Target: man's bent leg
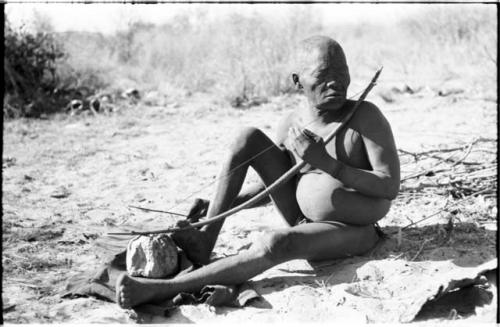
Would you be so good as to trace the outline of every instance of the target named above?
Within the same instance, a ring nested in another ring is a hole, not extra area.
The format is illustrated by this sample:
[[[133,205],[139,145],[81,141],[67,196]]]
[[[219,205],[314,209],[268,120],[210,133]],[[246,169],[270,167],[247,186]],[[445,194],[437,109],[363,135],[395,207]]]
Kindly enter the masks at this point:
[[[292,165],[289,157],[282,151],[260,130],[253,128],[247,128],[242,131],[233,144],[219,174],[217,185],[207,213],[207,218],[215,216],[231,208],[233,203],[241,189],[248,170],[250,166],[258,173],[265,185],[269,185],[283,175]],[[224,221],[222,220],[206,226],[202,228],[201,232],[195,231],[185,233],[176,238],[176,242],[185,249],[188,255],[193,261],[204,264],[208,263],[210,254],[214,246]],[[295,182],[292,180],[284,184],[270,195],[280,213],[285,219],[289,225],[293,224],[300,215],[300,210],[296,201],[295,188]]]
[[[169,280],[161,280],[137,278],[132,278],[125,274],[120,277],[117,283],[117,301],[120,306],[126,308],[135,306],[142,303],[165,300],[174,296],[180,292],[193,292],[198,291],[204,286],[214,284],[233,285],[242,283],[272,267],[283,262],[294,259],[320,260],[333,259],[362,254],[366,252],[376,244],[378,237],[373,226],[354,226],[333,222],[319,222],[300,225],[271,233],[262,239],[261,243],[253,245],[249,250],[228,258],[221,259],[194,271]]]
[[[297,225],[292,228],[280,230],[270,234],[271,240],[266,240],[263,244],[270,244],[268,251],[273,261],[278,263],[294,259],[303,259],[315,261],[322,260],[329,260],[352,256],[361,255],[365,253],[375,246],[379,238],[377,233],[373,225],[356,226],[334,221],[324,221],[322,222],[314,222]]]

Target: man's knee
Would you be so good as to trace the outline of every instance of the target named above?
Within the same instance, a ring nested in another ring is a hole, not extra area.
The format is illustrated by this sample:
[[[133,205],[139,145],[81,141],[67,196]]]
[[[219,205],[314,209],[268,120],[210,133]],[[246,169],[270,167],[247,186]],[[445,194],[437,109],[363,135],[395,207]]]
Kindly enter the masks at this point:
[[[231,146],[231,152],[236,155],[239,154],[248,154],[257,147],[262,144],[262,141],[265,135],[262,131],[254,127],[245,127],[240,131],[233,142]]]
[[[261,243],[261,247],[264,256],[277,264],[290,260],[294,259],[299,257],[300,253],[300,249],[299,245],[296,241],[293,233],[289,231],[285,230],[275,231],[268,234],[263,237]]]

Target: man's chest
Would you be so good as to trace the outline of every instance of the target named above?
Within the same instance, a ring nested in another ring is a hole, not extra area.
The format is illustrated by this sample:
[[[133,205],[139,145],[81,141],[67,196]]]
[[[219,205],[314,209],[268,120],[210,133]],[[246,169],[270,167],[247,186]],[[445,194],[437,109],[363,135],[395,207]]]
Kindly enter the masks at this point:
[[[325,144],[325,148],[328,154],[334,158],[354,167],[364,169],[368,169],[371,167],[367,156],[361,131],[354,127],[348,125],[342,128],[337,134],[329,143]],[[324,139],[331,131],[338,128],[340,124],[332,124],[312,131],[319,135]]]

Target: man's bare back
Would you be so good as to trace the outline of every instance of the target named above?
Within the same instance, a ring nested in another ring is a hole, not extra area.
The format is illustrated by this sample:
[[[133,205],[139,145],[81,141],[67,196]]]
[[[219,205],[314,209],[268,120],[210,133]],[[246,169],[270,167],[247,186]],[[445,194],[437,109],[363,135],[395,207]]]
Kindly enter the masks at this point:
[[[378,239],[373,224],[384,216],[390,208],[390,201],[396,197],[399,187],[399,161],[390,126],[378,108],[369,102],[363,102],[345,128],[327,145],[321,138],[340,125],[345,114],[353,108],[354,102],[345,99],[350,78],[343,50],[337,42],[327,37],[317,36],[303,41],[298,50],[299,63],[291,78],[308,100],[308,106],[296,110],[281,123],[275,143],[258,128],[244,128],[233,142],[224,160],[213,198],[191,213],[206,211],[207,218],[213,217],[243,202],[261,191],[288,171],[299,158],[309,164],[295,179],[284,183],[267,197],[267,203],[271,200],[286,223],[286,227],[270,232],[248,250],[231,257],[218,260],[190,273],[167,280],[140,279],[122,275],[117,282],[117,302],[121,307],[128,308],[143,303],[167,299],[181,292],[197,291],[207,284],[239,284],[278,264],[292,259],[323,260],[363,254],[374,246]],[[172,234],[173,239],[195,263],[208,264],[210,255],[224,222],[218,221],[202,228]],[[241,191],[247,170],[251,167],[259,174],[262,183]],[[298,224],[305,217],[310,223]]]

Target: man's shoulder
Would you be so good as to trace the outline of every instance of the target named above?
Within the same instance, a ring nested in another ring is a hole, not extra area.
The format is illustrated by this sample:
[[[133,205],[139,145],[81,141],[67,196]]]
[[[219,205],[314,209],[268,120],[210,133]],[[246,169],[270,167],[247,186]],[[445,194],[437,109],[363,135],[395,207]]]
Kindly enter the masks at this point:
[[[376,126],[380,126],[379,127],[388,125],[387,121],[381,110],[373,103],[369,101],[362,101],[359,106],[352,120],[352,125],[357,127],[358,129],[363,130],[368,128],[372,128]]]
[[[295,116],[295,112],[290,112],[292,113],[288,113],[280,118],[278,122],[278,129],[280,128],[284,128],[288,129],[289,125],[291,125],[294,120]]]
[[[362,101],[359,105],[358,109],[357,110],[357,114],[362,115],[379,115],[383,116],[383,115],[380,109],[373,103],[369,101]],[[355,106],[356,101],[350,100],[349,101],[351,106]]]
[[[281,119],[280,120],[277,127],[277,142],[280,143],[284,142],[284,141],[287,137],[289,128],[292,124],[295,116],[295,112],[290,112],[292,113],[287,114]]]
[[[362,101],[359,105],[353,118],[357,120],[375,119],[380,118],[384,119],[384,116],[381,110],[373,103],[369,101]],[[356,101],[352,101],[352,106],[354,106]]]

